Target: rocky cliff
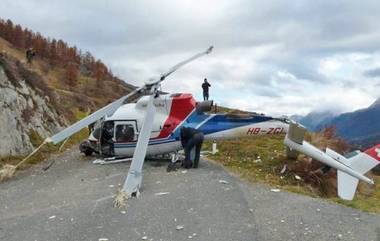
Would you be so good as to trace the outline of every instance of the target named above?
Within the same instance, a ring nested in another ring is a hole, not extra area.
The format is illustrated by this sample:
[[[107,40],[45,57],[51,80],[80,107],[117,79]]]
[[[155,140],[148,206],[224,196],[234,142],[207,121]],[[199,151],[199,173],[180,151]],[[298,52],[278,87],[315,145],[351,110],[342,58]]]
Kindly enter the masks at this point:
[[[42,95],[42,91],[35,86],[31,86],[32,83],[25,74],[26,69],[20,69],[21,66],[16,66],[11,70],[9,69],[14,62],[10,61],[2,54],[0,57],[0,157],[23,155],[28,154],[33,148],[33,139],[37,137],[46,138],[59,129],[66,123],[65,119],[57,113],[55,109],[50,103],[50,97]],[[31,79],[34,74],[29,74]],[[19,73],[23,71],[25,73]]]

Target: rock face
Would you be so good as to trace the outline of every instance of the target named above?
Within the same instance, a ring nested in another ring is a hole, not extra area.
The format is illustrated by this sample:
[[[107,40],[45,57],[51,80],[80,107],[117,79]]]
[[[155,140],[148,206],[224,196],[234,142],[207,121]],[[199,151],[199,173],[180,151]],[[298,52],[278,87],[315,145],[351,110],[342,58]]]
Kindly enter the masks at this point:
[[[4,66],[0,65],[0,157],[20,155],[24,155],[30,153],[33,149],[32,138],[38,136],[44,139],[61,128],[64,121],[49,104],[49,99],[39,94],[22,79],[18,80],[17,84],[10,80],[7,75]]]

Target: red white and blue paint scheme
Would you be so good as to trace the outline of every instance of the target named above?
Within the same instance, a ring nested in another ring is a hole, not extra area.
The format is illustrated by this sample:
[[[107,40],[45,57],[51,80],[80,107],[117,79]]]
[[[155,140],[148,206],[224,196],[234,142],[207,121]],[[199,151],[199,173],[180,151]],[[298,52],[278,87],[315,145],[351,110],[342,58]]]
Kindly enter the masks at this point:
[[[155,155],[175,152],[182,149],[180,139],[180,127],[187,127],[195,128],[203,133],[206,140],[213,140],[228,139],[246,136],[270,134],[283,134],[287,132],[288,124],[285,119],[278,119],[267,116],[255,114],[234,115],[221,113],[212,114],[208,114],[196,107],[201,103],[197,103],[191,94],[172,94],[170,95],[161,95],[154,99],[154,104],[156,111],[147,151],[147,155]],[[114,122],[114,135],[113,139],[115,156],[132,156],[138,139],[138,134],[142,127],[144,117],[149,96],[143,96],[135,103],[125,104],[118,108],[112,116],[106,118],[105,122]],[[118,141],[117,136],[117,131],[122,129],[117,126],[126,126],[133,127],[134,132],[134,136],[132,140],[124,141]],[[93,142],[99,141],[91,134],[89,140]]]

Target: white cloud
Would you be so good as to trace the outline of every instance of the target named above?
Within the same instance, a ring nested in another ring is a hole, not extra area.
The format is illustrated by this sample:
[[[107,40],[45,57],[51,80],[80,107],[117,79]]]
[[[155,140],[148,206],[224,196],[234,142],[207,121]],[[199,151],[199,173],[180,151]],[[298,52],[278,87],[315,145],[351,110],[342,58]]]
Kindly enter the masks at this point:
[[[89,50],[112,68],[113,72],[132,84],[141,85],[143,81],[164,71],[179,61],[211,45],[215,45],[215,51],[209,56],[204,57],[176,72],[162,84],[163,90],[173,92],[192,92],[197,98],[201,98],[201,83],[206,76],[212,85],[210,93],[217,103],[239,108],[276,115],[289,114],[304,114],[315,109],[335,108],[341,111],[349,111],[370,105],[380,94],[377,90],[380,85],[380,80],[377,75],[380,64],[380,53],[378,49],[380,40],[380,22],[378,1],[308,1],[296,0],[291,2],[242,0],[237,1],[217,0],[203,1],[199,0],[169,1],[124,1],[120,0],[110,1],[103,0],[97,1],[3,0],[0,10],[0,16],[14,21],[50,37],[61,38],[85,50]]]

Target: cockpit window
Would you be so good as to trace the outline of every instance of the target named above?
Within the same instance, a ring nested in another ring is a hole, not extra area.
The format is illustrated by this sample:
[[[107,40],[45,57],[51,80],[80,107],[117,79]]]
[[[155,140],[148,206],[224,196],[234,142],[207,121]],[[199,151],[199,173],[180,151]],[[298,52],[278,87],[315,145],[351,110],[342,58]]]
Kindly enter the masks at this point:
[[[134,134],[134,129],[132,125],[128,124],[122,124],[116,126],[116,135],[115,133],[116,141],[118,142],[122,142],[133,141],[135,133]]]

